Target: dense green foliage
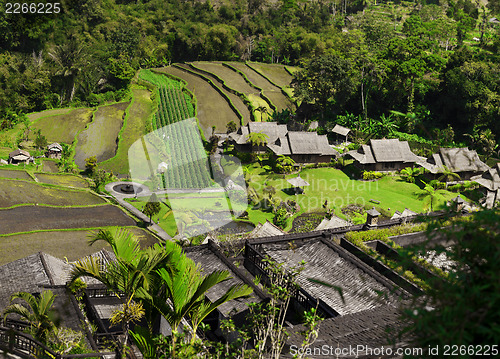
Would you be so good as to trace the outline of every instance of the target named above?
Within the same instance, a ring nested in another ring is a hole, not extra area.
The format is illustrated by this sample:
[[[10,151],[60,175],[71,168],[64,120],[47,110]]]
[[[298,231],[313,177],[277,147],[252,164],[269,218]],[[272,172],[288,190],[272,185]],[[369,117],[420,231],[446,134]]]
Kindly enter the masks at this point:
[[[406,118],[400,117],[393,127],[375,133],[382,136],[396,130],[434,140],[441,137],[430,132],[434,128],[444,131],[450,123],[460,140],[476,144],[462,133],[485,139],[477,148],[484,154],[491,155],[499,133],[500,83],[498,53],[500,46],[500,27],[492,18],[499,15],[498,0],[489,1],[486,7],[471,0],[450,0],[439,2],[404,2],[326,1],[309,2],[296,0],[267,1],[261,0],[230,0],[184,2],[176,0],[123,1],[111,0],[62,0],[60,14],[7,14],[4,5],[0,15],[0,112],[1,127],[9,127],[22,118],[22,113],[60,106],[67,103],[95,105],[125,97],[131,80],[139,68],[160,67],[174,62],[197,60],[246,60],[299,65],[306,65],[314,59],[306,68],[314,72],[319,68],[327,71],[321,81],[328,80],[333,86],[309,87],[310,91],[304,85],[316,82],[310,71],[297,74],[297,95],[311,106],[302,108],[308,118],[317,113],[335,119],[336,115],[350,113],[376,119],[395,110],[414,115]]]

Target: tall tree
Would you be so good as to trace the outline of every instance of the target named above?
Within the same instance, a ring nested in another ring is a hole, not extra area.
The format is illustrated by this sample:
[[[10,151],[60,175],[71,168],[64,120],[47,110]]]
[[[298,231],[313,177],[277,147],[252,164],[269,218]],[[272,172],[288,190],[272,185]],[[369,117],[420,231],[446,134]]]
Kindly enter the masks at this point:
[[[152,216],[153,216],[159,213],[161,209],[161,205],[156,194],[157,193],[153,193],[144,207],[143,212],[145,215],[149,216],[150,224],[152,220]]]
[[[333,103],[338,106],[342,105],[350,96],[354,88],[351,72],[352,71],[350,63],[344,59],[334,55],[326,55],[316,58],[309,62],[304,69],[296,73],[292,82],[295,91],[294,94],[300,100],[313,105],[323,115],[329,109],[329,105]]]

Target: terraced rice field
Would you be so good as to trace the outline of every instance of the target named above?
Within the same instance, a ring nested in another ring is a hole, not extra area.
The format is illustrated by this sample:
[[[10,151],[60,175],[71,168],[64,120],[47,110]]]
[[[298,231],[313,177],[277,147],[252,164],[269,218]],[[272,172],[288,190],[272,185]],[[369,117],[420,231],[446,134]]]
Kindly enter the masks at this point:
[[[128,151],[131,145],[145,134],[145,130],[148,122],[154,110],[153,102],[150,97],[150,91],[145,89],[136,88],[132,90],[132,101],[127,110],[127,114],[122,131],[119,136],[118,148],[115,156],[110,159],[105,161],[100,164],[101,168],[119,175],[124,176],[129,173]]]
[[[83,188],[89,188],[88,182],[84,179],[78,176],[69,174],[56,174],[40,173],[36,173],[35,175],[39,182],[42,183],[57,185],[68,187]]]
[[[18,179],[30,181],[33,180],[25,171],[21,170],[8,170],[0,169],[0,178]]]
[[[258,94],[259,90],[249,85],[240,74],[225,66],[221,63],[207,62],[193,62],[192,64],[196,67],[214,74],[225,82],[226,85],[235,90],[246,95],[251,94]]]
[[[56,161],[48,159],[43,159],[42,162],[42,166],[41,170],[44,172],[57,173],[59,172],[59,169],[56,164]]]
[[[86,207],[60,208],[40,206],[24,206],[0,210],[0,234],[7,234],[43,230],[66,229],[89,228],[112,226],[135,226],[136,222],[117,206],[111,205],[102,205],[104,206]]]
[[[129,103],[126,102],[99,107],[95,113],[92,123],[78,135],[78,143],[76,147],[76,153],[74,159],[77,166],[81,169],[85,169],[85,159],[92,156],[96,156],[98,162],[104,161],[113,157],[116,153],[118,135],[123,124],[124,113]]]
[[[36,112],[28,114],[27,116],[31,123],[43,117],[47,117],[57,115],[66,114],[68,113],[73,109],[69,108],[60,108],[56,109],[52,109],[39,112]]]
[[[273,83],[282,88],[286,87],[290,87],[290,84],[292,80],[292,76],[286,71],[284,65],[274,64],[270,64],[249,62],[248,66],[262,73],[272,81]]]
[[[204,80],[197,76],[170,65],[169,67],[158,69],[158,71],[170,74],[178,78],[183,79],[187,82],[187,87],[195,96],[197,100],[197,117],[200,125],[206,137],[210,137],[211,129],[214,124],[218,130],[225,130],[227,124],[232,121],[238,124],[240,120],[225,100],[213,87]]]
[[[85,190],[69,190],[38,184],[34,182],[30,182],[18,180],[2,179],[0,182],[0,208],[6,208],[17,205],[24,204],[41,204],[56,206],[83,206],[105,204],[105,200]]]
[[[34,133],[36,129],[40,129],[43,135],[47,138],[48,142],[57,142],[71,144],[74,140],[79,131],[83,130],[92,119],[92,114],[93,110],[89,108],[78,108],[64,114],[60,114],[46,117],[42,117],[32,125],[33,129],[30,134],[30,138],[32,141],[35,137]]]
[[[55,230],[53,231],[48,231],[7,235],[0,237],[0,265],[8,263],[42,251],[58,258],[66,258],[70,261],[74,261],[80,258],[93,253],[103,248],[110,250],[110,246],[103,242],[97,242],[91,246],[88,245],[88,240],[96,230]],[[134,228],[129,228],[132,232],[141,239],[140,243],[143,248],[150,246],[157,242],[156,238],[146,231],[136,227]]]

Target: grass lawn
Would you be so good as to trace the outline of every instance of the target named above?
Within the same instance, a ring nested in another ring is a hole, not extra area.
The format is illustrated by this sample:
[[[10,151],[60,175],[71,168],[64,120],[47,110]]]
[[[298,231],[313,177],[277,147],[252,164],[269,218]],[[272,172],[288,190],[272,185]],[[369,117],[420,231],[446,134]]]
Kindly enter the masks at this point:
[[[88,182],[83,178],[75,175],[69,174],[58,174],[38,173],[34,173],[39,182],[44,183],[63,186],[66,187],[89,188]]]
[[[177,228],[174,216],[173,217],[172,212],[168,206],[161,202],[161,209],[158,215],[152,217],[152,219],[157,223],[159,218],[160,220],[159,226],[164,230],[171,236],[175,236],[177,232]],[[125,201],[129,203],[139,210],[142,211],[149,198],[144,197],[135,199],[133,198],[126,198]],[[167,204],[170,203],[166,200]]]
[[[74,261],[82,257],[96,252],[103,248],[112,250],[105,242],[99,241],[91,246],[88,245],[88,240],[96,230],[85,230],[69,230],[65,231],[57,230],[0,236],[0,265],[6,264],[41,251],[61,259],[67,258],[70,261]],[[156,238],[146,231],[140,228],[134,227],[128,228],[137,236],[141,239],[141,247],[145,248],[157,242]]]
[[[85,169],[85,159],[92,156],[96,156],[98,163],[111,158],[115,155],[116,151],[118,135],[122,127],[125,110],[129,105],[128,101],[116,104],[101,106],[95,111],[92,123],[90,123],[86,129],[79,133],[78,137],[78,141],[74,158],[75,163],[81,170]]]
[[[104,204],[106,201],[88,191],[82,190],[72,190],[38,184],[34,182],[30,182],[18,180],[3,179],[0,183],[0,208],[5,208],[21,204],[42,204],[56,206],[82,206]]]
[[[91,122],[92,118],[93,109],[89,108],[77,108],[68,113],[45,117],[43,117],[32,124],[33,129],[30,133],[29,140],[35,140],[35,130],[40,129],[42,133],[47,139],[48,142],[60,142],[69,144],[73,143],[78,132],[83,129]]]
[[[150,97],[150,90],[135,88],[132,92],[133,99],[127,111],[128,114],[125,120],[123,129],[119,136],[118,149],[117,147],[116,155],[110,159],[101,163],[100,166],[104,169],[113,173],[123,175],[127,175],[129,171],[128,150],[132,144],[145,134],[146,123],[150,118],[151,114],[156,110]]]
[[[423,200],[419,199],[416,193],[420,189],[417,185],[404,182],[397,176],[386,176],[379,180],[370,182],[366,181],[352,180],[342,171],[332,168],[319,168],[315,169],[306,169],[301,172],[301,177],[311,185],[305,188],[305,194],[295,195],[288,194],[284,191],[292,186],[285,180],[296,176],[298,174],[288,175],[283,179],[278,175],[273,175],[267,179],[267,184],[276,188],[276,195],[283,200],[291,199],[297,201],[305,213],[323,210],[323,204],[327,201],[330,208],[334,207],[339,214],[341,208],[349,204],[357,204],[363,207],[367,205],[372,206],[371,200],[380,201],[380,205],[373,203],[376,208],[387,210],[393,214],[397,210],[402,211],[407,208],[418,213],[426,212]],[[253,163],[250,167],[251,178],[249,182],[251,187],[255,188],[259,194],[263,196],[264,183],[268,177],[259,165]],[[444,190],[444,200],[450,200],[458,195]],[[438,205],[438,209],[444,205],[446,201],[441,201]]]
[[[197,117],[205,137],[209,137],[211,133],[211,128],[215,125],[217,129],[225,131],[227,123],[233,121],[239,125],[240,119],[221,95],[209,84],[204,80],[192,74],[175,67],[170,66],[157,70],[170,74],[186,81],[188,89],[193,92],[197,100]]]

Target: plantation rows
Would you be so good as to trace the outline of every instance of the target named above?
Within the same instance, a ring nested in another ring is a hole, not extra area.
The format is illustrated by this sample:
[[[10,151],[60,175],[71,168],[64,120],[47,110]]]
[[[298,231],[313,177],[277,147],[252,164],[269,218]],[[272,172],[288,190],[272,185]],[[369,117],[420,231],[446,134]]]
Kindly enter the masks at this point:
[[[181,90],[177,88],[160,87],[159,90],[160,100],[159,109],[156,115],[156,129],[192,117],[185,99]]]
[[[165,134],[167,149],[171,156],[170,162],[171,164],[163,177],[165,188],[202,188],[211,186],[211,180],[205,152],[197,129],[196,122],[192,120],[187,120],[165,127]]]
[[[166,76],[147,71],[141,71],[141,78],[157,86],[159,97],[159,106],[158,111],[153,118],[153,128],[158,131],[158,137],[165,145],[166,151],[169,155],[169,165],[162,177],[165,188],[202,188],[209,187],[212,183],[205,152],[198,130],[196,121],[191,119],[194,115],[194,109],[191,103],[187,101],[182,89],[181,83],[171,79]]]

